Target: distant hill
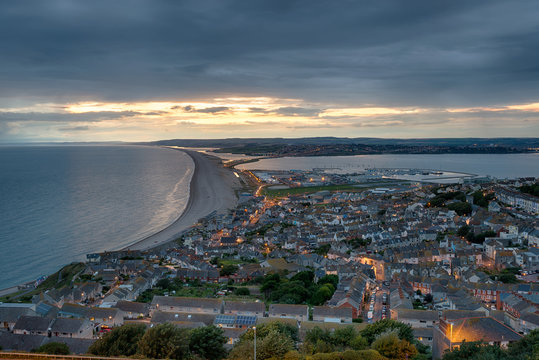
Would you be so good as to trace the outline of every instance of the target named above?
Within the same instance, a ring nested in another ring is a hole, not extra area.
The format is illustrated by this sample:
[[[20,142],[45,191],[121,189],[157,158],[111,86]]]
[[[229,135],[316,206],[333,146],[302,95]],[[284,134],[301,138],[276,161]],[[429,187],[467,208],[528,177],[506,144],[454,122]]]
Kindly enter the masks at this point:
[[[307,137],[305,138],[238,138],[216,139],[178,139],[162,140],[137,144],[149,144],[171,146],[200,147],[228,147],[254,144],[259,145],[324,145],[347,144],[384,145],[433,146],[434,145],[457,146],[490,145],[524,147],[535,147],[539,146],[539,138],[420,138],[416,139],[370,138],[365,137],[359,138],[325,137]]]
[[[511,153],[536,152],[539,147],[539,138],[437,138],[415,139],[354,138],[322,137],[312,137],[308,138],[239,138],[217,139],[181,139],[163,140],[139,144],[150,145],[218,148],[218,151],[261,156],[309,156],[399,153],[403,154],[410,153],[420,154],[451,153]]]

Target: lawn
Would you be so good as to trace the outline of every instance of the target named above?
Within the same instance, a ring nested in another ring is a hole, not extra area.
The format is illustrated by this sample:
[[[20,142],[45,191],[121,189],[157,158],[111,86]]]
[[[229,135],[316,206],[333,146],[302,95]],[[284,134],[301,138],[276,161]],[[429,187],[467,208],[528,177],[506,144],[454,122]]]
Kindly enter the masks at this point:
[[[326,190],[327,191],[362,191],[368,188],[355,184],[346,184],[344,185],[333,185],[321,186],[301,187],[297,187],[285,189],[270,189],[264,188],[261,194],[270,197],[280,197],[284,196],[302,194],[313,193]]]

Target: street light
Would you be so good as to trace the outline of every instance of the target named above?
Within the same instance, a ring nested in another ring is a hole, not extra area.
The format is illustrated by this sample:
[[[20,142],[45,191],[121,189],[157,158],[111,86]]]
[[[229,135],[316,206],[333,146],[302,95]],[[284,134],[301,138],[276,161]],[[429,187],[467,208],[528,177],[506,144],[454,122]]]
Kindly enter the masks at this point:
[[[256,326],[253,326],[254,334],[254,360],[256,360]]]

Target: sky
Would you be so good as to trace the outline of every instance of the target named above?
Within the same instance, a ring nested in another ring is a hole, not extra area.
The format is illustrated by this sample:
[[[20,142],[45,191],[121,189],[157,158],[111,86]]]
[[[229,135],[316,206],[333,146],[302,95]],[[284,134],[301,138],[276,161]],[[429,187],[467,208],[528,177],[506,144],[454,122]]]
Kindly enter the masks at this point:
[[[276,137],[326,136],[404,138],[447,137],[539,137],[539,2],[535,0],[457,0],[447,1],[385,0],[369,1],[327,0],[195,0],[21,0],[0,2],[0,143],[56,141],[146,141],[181,138]]]

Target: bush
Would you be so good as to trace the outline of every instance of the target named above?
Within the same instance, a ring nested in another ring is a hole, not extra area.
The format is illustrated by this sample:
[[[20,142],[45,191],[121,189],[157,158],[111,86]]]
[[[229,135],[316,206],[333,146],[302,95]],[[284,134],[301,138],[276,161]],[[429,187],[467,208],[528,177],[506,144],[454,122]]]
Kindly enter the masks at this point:
[[[139,342],[139,352],[144,356],[156,359],[184,359],[189,357],[189,331],[185,329],[180,329],[173,325],[166,323],[148,329]]]
[[[280,359],[292,351],[294,347],[294,343],[290,337],[283,333],[281,333],[275,330],[272,330],[262,338],[259,338],[257,330],[257,347],[256,352],[258,360],[275,359]],[[248,336],[242,338],[238,344],[233,348],[228,357],[228,359],[235,360],[246,360],[253,359],[254,348],[253,339]]]
[[[372,347],[382,355],[391,359],[402,359],[402,360],[411,358],[417,354],[417,350],[411,343],[406,340],[400,340],[396,330],[387,332],[381,335],[373,342]]]
[[[472,211],[472,207],[469,203],[463,202],[459,202],[457,203],[453,203],[448,205],[447,208],[454,211],[459,215],[463,215],[470,214]]]
[[[69,355],[70,353],[69,347],[64,343],[55,342],[51,342],[46,344],[45,344],[34,350],[31,352],[40,353],[58,355]]]
[[[250,290],[248,288],[244,287],[240,287],[235,290],[235,294],[241,296],[249,296],[250,294]]]
[[[220,328],[213,326],[208,326],[195,329],[191,331],[189,347],[192,352],[208,360],[215,360],[223,358],[226,353],[224,346],[228,339],[223,335],[224,331]]]
[[[411,343],[414,341],[414,337],[412,328],[408,325],[397,321],[388,319],[384,319],[368,325],[366,328],[361,331],[361,335],[367,340],[369,344],[372,344],[376,338],[382,334],[392,330],[397,330],[399,339],[406,340]]]
[[[106,334],[91,345],[88,350],[88,353],[101,356],[131,356],[137,353],[139,340],[143,337],[146,331],[146,326],[143,324],[127,324],[114,329],[110,332]]]
[[[305,357],[308,360],[388,360],[380,354],[375,350],[370,349],[368,350],[360,350],[362,351],[349,350],[342,352],[320,353]]]

